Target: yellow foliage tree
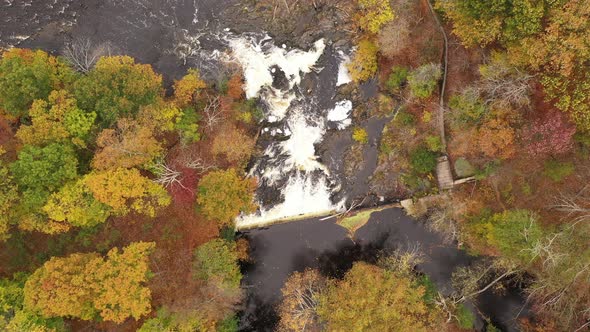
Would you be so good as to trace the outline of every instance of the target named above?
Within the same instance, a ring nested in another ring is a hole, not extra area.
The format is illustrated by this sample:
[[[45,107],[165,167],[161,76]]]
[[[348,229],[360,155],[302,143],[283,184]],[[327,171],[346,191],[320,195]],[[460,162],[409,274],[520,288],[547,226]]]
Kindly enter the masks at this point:
[[[156,243],[136,242],[124,248],[121,254],[116,247],[108,252],[106,260],[96,253],[81,254],[77,253],[66,257],[53,257],[31,275],[24,286],[24,302],[25,308],[41,315],[46,318],[55,317],[72,317],[88,320],[96,319],[99,315],[104,320],[120,323],[130,317],[137,319],[151,311],[151,291],[144,286],[148,279],[149,265],[148,257],[153,251]]]
[[[81,147],[85,147],[85,142],[94,123],[96,116],[94,112],[85,113],[77,107],[76,100],[70,96],[66,90],[51,91],[47,101],[43,100],[35,100],[29,112],[31,119],[31,125],[22,125],[15,135],[25,144],[38,145],[42,145],[54,142],[64,142],[69,140],[76,145]]]
[[[154,136],[153,125],[146,126],[135,120],[123,118],[118,120],[116,129],[104,129],[97,138],[97,143],[98,149],[92,161],[92,167],[99,170],[118,168],[129,168],[143,165],[162,155],[163,148],[159,142]]]
[[[374,34],[378,34],[382,26],[394,19],[395,15],[390,5],[389,1],[379,0],[357,0],[357,5],[359,10],[357,14],[356,19],[360,28],[365,31]]]
[[[164,188],[147,178],[142,176],[137,169],[130,169],[119,168],[110,170],[90,173],[84,179],[85,184],[92,193],[95,199],[113,209],[114,213],[123,215],[132,211],[153,217],[159,208],[167,206],[171,200],[168,194]]]
[[[342,280],[332,280],[325,291],[319,297],[318,312],[328,331],[397,331],[402,332],[433,331],[439,318],[435,310],[428,307],[424,299],[426,289],[422,286],[418,286],[412,278],[362,262],[357,262]]]
[[[195,69],[189,69],[188,73],[181,80],[175,81],[174,86],[174,100],[178,107],[183,108],[191,104],[200,90],[205,88],[208,86],[206,84],[200,77],[199,71]]]
[[[376,72],[378,67],[377,58],[378,48],[370,39],[364,39],[359,42],[357,50],[352,61],[347,66],[354,81],[359,82],[365,81],[372,77]]]

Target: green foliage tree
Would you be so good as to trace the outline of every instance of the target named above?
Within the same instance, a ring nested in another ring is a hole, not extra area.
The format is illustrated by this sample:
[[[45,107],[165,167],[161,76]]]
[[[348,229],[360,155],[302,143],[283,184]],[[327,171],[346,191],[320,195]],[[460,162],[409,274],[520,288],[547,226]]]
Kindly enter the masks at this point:
[[[392,70],[385,84],[385,85],[390,93],[395,94],[399,93],[407,80],[408,74],[408,68],[395,66]]]
[[[419,147],[414,150],[410,152],[410,164],[413,170],[421,174],[426,174],[432,172],[436,167],[437,162],[435,153],[429,150],[425,147]]]
[[[120,116],[128,116],[136,114],[141,106],[155,103],[162,96],[162,77],[154,72],[150,65],[136,64],[133,58],[126,56],[102,57],[87,75],[75,82],[74,93],[80,107],[87,111],[96,111],[101,127],[110,127]]]
[[[13,215],[14,215],[14,205],[16,205],[19,199],[17,187],[13,180],[12,176],[7,165],[1,158],[5,151],[0,147],[0,242],[9,238],[9,230]]]
[[[80,147],[85,147],[88,139],[90,131],[94,123],[96,116],[94,112],[85,113],[77,107],[76,102],[65,90],[51,91],[48,97],[48,101],[42,100],[35,100],[29,112],[31,119],[31,125],[22,125],[18,130],[16,135],[24,144],[37,145],[43,145],[55,142],[64,143],[68,141]]]
[[[442,10],[447,17],[453,21],[453,32],[460,37],[463,43],[468,46],[480,45],[484,46],[495,41],[499,41],[503,43],[510,43],[535,34],[542,30],[542,22],[545,11],[545,1],[535,0],[493,0],[489,1],[469,0],[438,0],[435,8]]]
[[[353,59],[347,66],[352,78],[356,82],[363,82],[373,77],[377,70],[378,66],[377,59],[378,47],[370,39],[362,39],[359,43]]]
[[[47,98],[51,91],[69,86],[75,78],[75,73],[65,63],[41,50],[33,51],[33,50],[13,48],[3,53],[0,62],[0,109],[4,110],[10,115],[17,117],[26,116],[29,108],[34,100]]]
[[[486,113],[487,109],[484,103],[480,98],[479,94],[475,89],[467,88],[462,93],[452,96],[449,101],[449,107],[451,110],[451,118],[453,122],[453,126],[456,128],[461,128],[467,126],[471,126],[480,123]]]
[[[221,289],[233,292],[238,292],[240,287],[241,275],[238,263],[238,255],[236,249],[235,243],[220,239],[214,239],[204,244],[203,244],[196,249],[194,255],[194,264],[193,266],[194,274],[197,278],[211,282]]]
[[[242,179],[237,173],[235,169],[232,168],[227,170],[218,170],[207,173],[199,182],[197,201],[201,212],[207,217],[216,220],[222,225],[228,225],[232,224],[234,218],[238,216],[240,212],[252,212],[257,207],[253,202],[253,195],[256,188],[256,180],[248,178]]]
[[[176,122],[175,127],[178,131],[180,135],[182,143],[187,144],[199,141],[200,139],[199,127],[198,122],[200,118],[196,110],[192,107],[184,107],[178,121]]]
[[[479,239],[483,240],[482,245],[489,246],[498,250],[504,258],[521,265],[527,265],[531,263],[535,257],[533,249],[540,241],[544,234],[543,230],[537,221],[538,217],[533,212],[522,209],[515,209],[511,210],[507,210],[501,213],[497,213],[489,217],[485,217],[471,225],[471,230]]]
[[[438,82],[442,76],[442,72],[439,64],[430,63],[430,64],[423,65],[413,70],[408,76],[408,84],[412,95],[417,98],[424,99],[430,97],[435,90],[437,86]]]
[[[346,274],[342,280],[332,280],[325,291],[319,295],[319,303],[317,311],[320,317],[325,323],[328,331],[429,331],[434,330],[436,322],[440,322],[437,312],[424,302],[425,288],[419,285],[410,277],[402,275],[365,263],[357,262]]]
[[[51,193],[56,191],[68,181],[75,179],[77,176],[77,168],[78,162],[73,148],[70,145],[55,143],[42,147],[27,145],[18,153],[18,160],[11,164],[10,169],[19,190],[22,194],[22,201],[26,212],[36,212],[42,207]]]
[[[25,308],[46,318],[57,317],[72,317],[88,320],[95,319],[99,316],[104,320],[120,323],[129,317],[137,319],[150,312],[150,304],[151,294],[149,289],[144,286],[149,274],[148,257],[155,247],[154,243],[135,242],[129,245],[120,253],[115,247],[107,255],[106,260],[96,253],[78,254],[73,254],[66,257],[53,257],[31,275],[24,286],[24,300]]]

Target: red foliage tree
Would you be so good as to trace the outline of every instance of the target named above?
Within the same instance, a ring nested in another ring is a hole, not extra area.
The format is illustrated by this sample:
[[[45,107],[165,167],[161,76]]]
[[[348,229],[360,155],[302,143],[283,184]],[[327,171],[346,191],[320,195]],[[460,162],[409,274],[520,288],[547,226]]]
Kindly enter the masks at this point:
[[[533,157],[541,157],[551,155],[563,154],[571,150],[573,146],[573,142],[572,138],[576,131],[575,127],[566,117],[563,113],[557,112],[551,112],[544,117],[535,121],[522,132],[522,137],[526,151]]]

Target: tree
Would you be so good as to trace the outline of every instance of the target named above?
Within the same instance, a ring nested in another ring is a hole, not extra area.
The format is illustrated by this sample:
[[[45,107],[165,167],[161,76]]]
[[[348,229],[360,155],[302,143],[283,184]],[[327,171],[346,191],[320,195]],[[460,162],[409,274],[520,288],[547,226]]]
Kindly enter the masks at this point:
[[[376,73],[378,67],[377,58],[378,48],[370,39],[362,39],[359,43],[353,59],[347,66],[352,78],[356,82],[362,82],[368,80]]]
[[[412,96],[422,99],[430,97],[435,90],[437,86],[438,82],[442,76],[442,71],[440,65],[432,63],[423,65],[413,70],[408,76],[408,85],[410,89]]]
[[[356,16],[356,20],[360,28],[363,30],[373,34],[377,34],[383,25],[393,20],[395,16],[393,10],[392,10],[388,1],[372,0],[357,0],[357,6],[359,10]]]
[[[194,258],[193,269],[195,277],[209,282],[215,285],[219,288],[234,293],[239,292],[242,275],[238,263],[238,257],[235,243],[220,239],[214,239],[199,246],[194,253]]]
[[[424,298],[426,289],[410,278],[363,262],[356,262],[341,281],[335,280],[330,281],[325,291],[320,294],[317,312],[329,331],[429,331],[435,328],[438,318],[436,312],[425,303]]]
[[[232,168],[227,170],[218,170],[207,173],[199,182],[197,201],[201,212],[207,217],[216,220],[222,225],[228,225],[232,224],[234,218],[238,216],[240,212],[248,213],[254,211],[256,206],[253,202],[253,197],[256,186],[256,180],[249,178],[242,179],[237,173],[235,169]]]
[[[9,238],[9,230],[12,219],[14,213],[13,208],[17,203],[18,199],[18,192],[16,184],[15,184],[7,166],[4,161],[0,159],[0,242],[1,242]],[[5,151],[0,146],[0,158],[1,158]]]
[[[227,95],[234,100],[238,100],[243,99],[245,95],[244,90],[244,82],[243,77],[241,73],[236,73],[229,79],[228,84]]]
[[[561,112],[553,112],[548,114],[543,118],[535,121],[524,129],[522,135],[522,139],[525,145],[525,149],[531,156],[540,157],[563,154],[569,152],[573,147],[573,137],[576,131],[575,127],[567,121],[566,117]]]
[[[118,168],[99,172],[93,172],[84,177],[84,182],[96,200],[112,208],[114,213],[124,215],[132,211],[154,217],[157,210],[170,204],[170,198],[165,189],[156,183],[147,178],[142,176],[138,170],[133,168],[131,169]]]
[[[410,22],[407,18],[400,15],[393,21],[389,22],[379,31],[378,40],[379,49],[382,55],[388,58],[393,58],[403,53],[407,46],[411,44],[410,33]]]
[[[410,152],[410,164],[413,170],[417,172],[422,174],[426,174],[431,172],[435,170],[437,164],[436,153],[429,150],[425,147],[419,147]]]
[[[174,100],[177,106],[181,108],[185,108],[193,103],[201,90],[207,87],[206,83],[200,78],[200,74],[198,70],[194,69],[189,69],[188,72],[181,80],[175,81],[174,86]]]
[[[363,144],[367,144],[368,142],[368,134],[366,130],[360,127],[358,127],[354,129],[352,135],[353,140],[359,143]]]
[[[481,219],[474,223],[470,227],[470,233],[478,238],[482,246],[494,248],[505,258],[519,265],[529,265],[535,257],[533,249],[541,239],[544,233],[537,221],[537,215],[530,211],[521,209],[514,209],[495,214]]]
[[[506,118],[507,117],[497,116],[496,117],[485,121],[479,129],[477,139],[480,150],[488,157],[506,159],[512,157],[516,151],[515,148],[514,142],[516,138],[516,133]]]
[[[235,126],[228,125],[222,128],[213,139],[212,148],[212,152],[217,155],[221,154],[224,155],[229,162],[241,164],[247,162],[255,146],[256,140],[247,135],[245,131]]]
[[[143,125],[139,121],[122,118],[117,121],[117,127],[113,129],[104,129],[99,135],[97,139],[97,150],[92,161],[92,167],[98,170],[102,170],[120,168],[130,168],[144,165],[154,160],[162,155],[164,149],[154,135],[153,124],[147,125]]]
[[[214,331],[223,332],[218,327],[216,330],[215,322],[197,310],[190,310],[179,312],[171,312],[168,308],[165,307],[158,309],[156,317],[146,320],[142,326],[138,330],[138,332],[177,332],[205,332]]]
[[[49,55],[45,52],[40,50],[35,51],[26,49],[13,48],[3,53],[0,62],[0,109],[5,110],[9,114],[16,117],[26,116],[29,108],[34,100],[39,99],[46,99],[52,90],[57,90],[69,86],[73,81],[75,77],[74,73],[67,65],[57,58]]]
[[[453,21],[453,32],[460,37],[465,46],[484,46],[498,40],[505,44],[515,42],[528,36],[532,36],[541,31],[545,8],[545,1],[529,0],[494,0],[490,1],[468,0],[441,0],[436,2],[436,8],[443,11],[446,17]]]
[[[141,106],[155,103],[162,96],[162,77],[154,72],[150,65],[136,64],[133,58],[126,56],[102,57],[90,72],[74,83],[74,94],[80,107],[87,111],[96,111],[100,125],[104,128],[112,125],[119,117],[135,115]]]
[[[44,147],[40,147],[28,145],[21,150],[18,155],[18,159],[9,167],[19,190],[23,194],[22,201],[26,211],[31,212],[38,211],[43,205],[51,193],[56,191],[67,182],[77,177],[77,168],[78,162],[72,146],[57,143],[53,143]]]
[[[53,257],[31,275],[24,286],[24,303],[26,308],[39,313],[45,318],[58,317],[74,317],[84,320],[96,319],[99,315],[104,320],[120,323],[129,317],[137,319],[150,312],[150,291],[144,285],[148,278],[149,269],[148,264],[148,257],[155,247],[154,243],[137,242],[129,245],[120,253],[117,248],[110,250],[105,259],[96,253],[78,254],[72,254],[66,257]]]
[[[182,109],[180,117],[175,126],[179,133],[182,144],[187,144],[197,142],[200,140],[199,126],[198,123],[200,117],[199,116],[196,111],[193,107],[187,107]]]
[[[294,272],[287,280],[281,290],[283,297],[278,309],[278,314],[280,318],[279,326],[281,331],[303,331],[307,330],[314,331],[319,331],[321,326],[317,310],[319,302],[319,296],[326,286],[327,281],[317,270],[307,269],[302,272]]]
[[[18,130],[16,135],[24,144],[35,145],[43,145],[56,142],[62,143],[69,142],[81,147],[85,147],[88,139],[90,131],[94,123],[96,116],[95,112],[85,113],[77,107],[76,100],[71,97],[67,91],[63,90],[53,91],[49,94],[48,101],[42,100],[35,100],[29,112],[31,119],[31,125],[22,125]]]
[[[85,185],[84,178],[73,182],[68,183],[57,192],[52,194],[43,208],[44,211],[53,222],[65,223],[65,227],[60,227],[60,229],[68,229],[70,225],[80,227],[91,227],[106,221],[110,214],[110,208],[106,205],[96,200],[92,195],[89,188]]]

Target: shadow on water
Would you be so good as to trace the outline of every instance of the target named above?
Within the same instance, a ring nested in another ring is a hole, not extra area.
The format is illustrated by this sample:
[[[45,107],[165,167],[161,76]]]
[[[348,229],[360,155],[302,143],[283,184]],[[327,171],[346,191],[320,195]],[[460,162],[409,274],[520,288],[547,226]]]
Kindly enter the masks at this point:
[[[415,249],[422,253],[425,259],[417,268],[422,273],[428,275],[442,293],[448,294],[452,291],[451,278],[453,271],[458,267],[474,263],[477,259],[451,245],[444,244],[438,235],[426,229],[422,222],[411,220],[401,209],[392,208],[373,213],[368,223],[356,232],[354,240],[348,236],[347,231],[331,221],[321,221],[317,218],[277,225],[262,229],[248,231],[245,235],[251,243],[251,255],[254,261],[251,265],[245,268],[243,284],[247,292],[247,299],[241,314],[241,331],[274,331],[278,319],[275,309],[281,298],[280,289],[287,278],[293,271],[302,271],[307,268],[316,268],[324,275],[340,279],[352,266],[355,261],[376,262],[380,256],[398,249],[402,250]],[[493,324],[505,331],[518,331],[515,317],[523,317],[528,315],[522,294],[515,288],[509,289],[502,295],[487,291],[476,300],[478,310],[485,316],[490,318]],[[484,321],[479,317],[476,325],[480,330],[484,327]]]

